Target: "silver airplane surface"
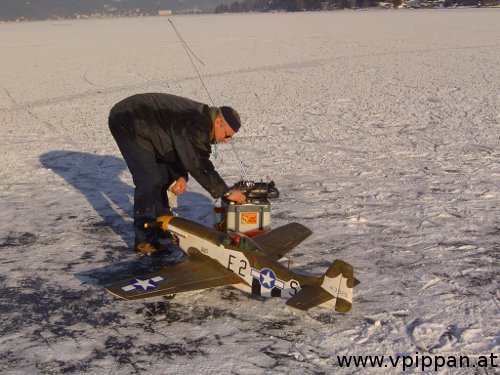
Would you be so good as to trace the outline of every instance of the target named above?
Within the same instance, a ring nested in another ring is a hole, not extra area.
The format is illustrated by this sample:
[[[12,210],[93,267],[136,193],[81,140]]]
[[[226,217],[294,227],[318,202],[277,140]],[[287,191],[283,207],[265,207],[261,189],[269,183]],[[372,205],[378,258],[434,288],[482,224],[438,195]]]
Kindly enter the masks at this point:
[[[354,277],[354,271],[351,265],[341,260],[335,260],[329,267],[324,275],[317,277],[294,272],[278,261],[313,232],[299,223],[290,223],[253,238],[237,233],[223,233],[190,220],[171,216],[160,216],[155,223],[148,223],[170,233],[178,242],[179,247],[188,257],[185,261],[147,274],[121,281],[106,288],[111,293],[126,300],[133,300],[229,285],[245,292],[264,297],[280,297],[286,300],[287,305],[304,311],[316,306],[326,307],[341,312],[347,312],[352,308],[353,288],[358,282]]]

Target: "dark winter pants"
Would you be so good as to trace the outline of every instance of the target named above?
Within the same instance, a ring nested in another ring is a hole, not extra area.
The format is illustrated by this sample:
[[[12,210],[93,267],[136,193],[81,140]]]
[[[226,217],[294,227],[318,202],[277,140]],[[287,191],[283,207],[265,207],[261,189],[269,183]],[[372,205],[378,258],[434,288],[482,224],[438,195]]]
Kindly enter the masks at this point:
[[[166,191],[173,181],[169,174],[167,166],[164,162],[159,162],[155,155],[155,150],[150,140],[144,138],[138,137],[133,138],[124,126],[115,122],[110,117],[109,126],[110,130],[123,156],[132,176],[135,187],[134,200],[134,227],[136,239],[136,243],[141,242],[151,242],[156,240],[157,235],[150,230],[144,230],[144,223],[154,221],[158,216],[171,214],[168,202]]]

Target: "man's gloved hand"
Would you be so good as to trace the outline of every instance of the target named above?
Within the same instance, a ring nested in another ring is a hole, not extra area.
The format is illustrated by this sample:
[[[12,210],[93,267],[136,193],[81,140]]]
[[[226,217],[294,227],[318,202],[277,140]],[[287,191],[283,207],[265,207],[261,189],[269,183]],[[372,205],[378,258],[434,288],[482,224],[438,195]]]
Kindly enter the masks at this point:
[[[241,204],[245,203],[246,199],[246,196],[239,190],[230,190],[224,194],[225,199],[236,202],[236,203]]]

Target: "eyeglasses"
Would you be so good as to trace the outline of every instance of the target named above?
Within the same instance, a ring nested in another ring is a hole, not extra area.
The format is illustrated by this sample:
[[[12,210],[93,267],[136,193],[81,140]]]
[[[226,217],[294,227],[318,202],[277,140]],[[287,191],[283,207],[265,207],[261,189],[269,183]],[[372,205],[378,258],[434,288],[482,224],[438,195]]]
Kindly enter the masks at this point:
[[[224,137],[223,139],[228,141],[232,138],[234,134],[232,136],[231,134],[231,130],[229,126],[224,121],[222,117],[221,120],[218,124],[220,130],[224,132]]]
[[[230,134],[228,128],[228,127],[226,124],[224,127],[225,135],[224,139],[228,139],[227,140],[231,139],[233,135]]]

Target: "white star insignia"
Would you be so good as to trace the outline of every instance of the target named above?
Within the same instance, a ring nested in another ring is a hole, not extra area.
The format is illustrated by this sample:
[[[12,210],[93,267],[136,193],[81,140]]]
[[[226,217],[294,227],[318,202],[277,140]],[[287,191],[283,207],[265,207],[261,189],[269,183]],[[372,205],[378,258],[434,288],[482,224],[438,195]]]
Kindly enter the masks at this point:
[[[139,278],[131,280],[130,284],[123,287],[121,288],[126,292],[130,292],[134,290],[138,289],[146,291],[154,289],[158,288],[157,287],[157,282],[158,282],[164,279],[160,276],[157,276],[152,278],[146,279],[139,279]]]
[[[262,286],[267,289],[277,288],[281,289],[285,289],[285,283],[281,280],[276,278],[275,272],[267,268],[260,271],[255,269],[251,269],[251,276],[259,281]]]
[[[150,282],[150,279],[145,280],[139,279],[136,280],[136,281],[133,285],[138,288],[145,290],[147,290],[150,288],[154,288],[156,285]]]
[[[275,276],[268,270],[264,270],[266,271],[261,272],[261,284],[265,287],[269,289],[273,287],[274,286],[274,282],[275,280],[273,276]]]

